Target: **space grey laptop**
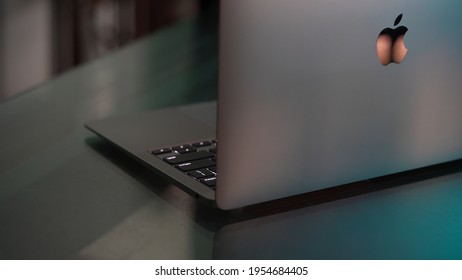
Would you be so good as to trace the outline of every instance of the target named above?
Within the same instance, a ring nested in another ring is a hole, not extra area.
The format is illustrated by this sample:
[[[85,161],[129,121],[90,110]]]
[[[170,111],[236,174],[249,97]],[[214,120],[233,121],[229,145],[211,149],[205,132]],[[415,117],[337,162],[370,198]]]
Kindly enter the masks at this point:
[[[200,199],[214,204],[223,209],[231,209],[440,163],[462,158],[462,125],[461,121],[462,99],[462,20],[460,16],[462,4],[456,1],[312,0],[223,0],[220,9],[220,57],[218,110],[215,103],[199,104],[89,122],[87,127],[155,170],[169,177],[179,186]]]

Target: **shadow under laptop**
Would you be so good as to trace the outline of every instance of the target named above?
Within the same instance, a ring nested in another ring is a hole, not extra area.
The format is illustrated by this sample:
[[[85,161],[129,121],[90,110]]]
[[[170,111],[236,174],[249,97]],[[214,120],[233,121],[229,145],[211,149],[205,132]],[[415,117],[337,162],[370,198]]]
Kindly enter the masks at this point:
[[[213,234],[213,258],[220,259],[429,259],[445,259],[462,258],[462,203],[454,198],[462,198],[462,160],[437,165],[331,188],[229,211],[208,207],[173,185],[109,143],[97,137],[91,137],[86,140],[86,144],[145,186],[192,221]],[[447,219],[455,216],[460,217],[457,224],[447,224]]]

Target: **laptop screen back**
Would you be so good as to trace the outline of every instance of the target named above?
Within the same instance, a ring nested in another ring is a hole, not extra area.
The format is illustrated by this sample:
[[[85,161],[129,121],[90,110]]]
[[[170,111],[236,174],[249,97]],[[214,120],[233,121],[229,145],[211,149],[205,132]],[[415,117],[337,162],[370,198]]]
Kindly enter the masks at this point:
[[[459,14],[462,4],[455,1],[396,1],[286,0],[234,0],[221,2],[220,77],[218,127],[219,148],[217,203],[222,209],[233,208],[444,162],[462,157],[462,126],[459,121],[462,107],[462,19]],[[401,26],[407,28],[405,34],[392,33]],[[383,56],[389,56],[391,64],[383,65]],[[378,46],[380,34],[388,36]]]

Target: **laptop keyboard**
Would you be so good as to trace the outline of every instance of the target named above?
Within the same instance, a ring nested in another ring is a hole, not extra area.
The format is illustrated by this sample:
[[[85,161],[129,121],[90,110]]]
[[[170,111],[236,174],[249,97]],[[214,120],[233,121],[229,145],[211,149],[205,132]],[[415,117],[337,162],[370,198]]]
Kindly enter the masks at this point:
[[[217,139],[213,139],[211,140],[201,141],[193,143],[152,150],[148,151],[153,155],[156,156],[172,166],[185,173],[210,188],[215,189],[216,185],[216,178],[217,174],[216,169],[216,162],[217,158],[216,153]]]

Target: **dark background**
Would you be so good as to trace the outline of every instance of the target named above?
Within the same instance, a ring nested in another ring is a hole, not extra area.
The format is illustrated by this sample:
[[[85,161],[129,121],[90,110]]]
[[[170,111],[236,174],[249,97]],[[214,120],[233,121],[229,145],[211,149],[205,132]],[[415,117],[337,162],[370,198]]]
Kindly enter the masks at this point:
[[[170,25],[196,17],[216,18],[218,13],[218,0],[37,0],[0,0],[0,102],[4,101],[19,93],[30,89],[69,69],[96,58],[111,51],[122,47]]]

